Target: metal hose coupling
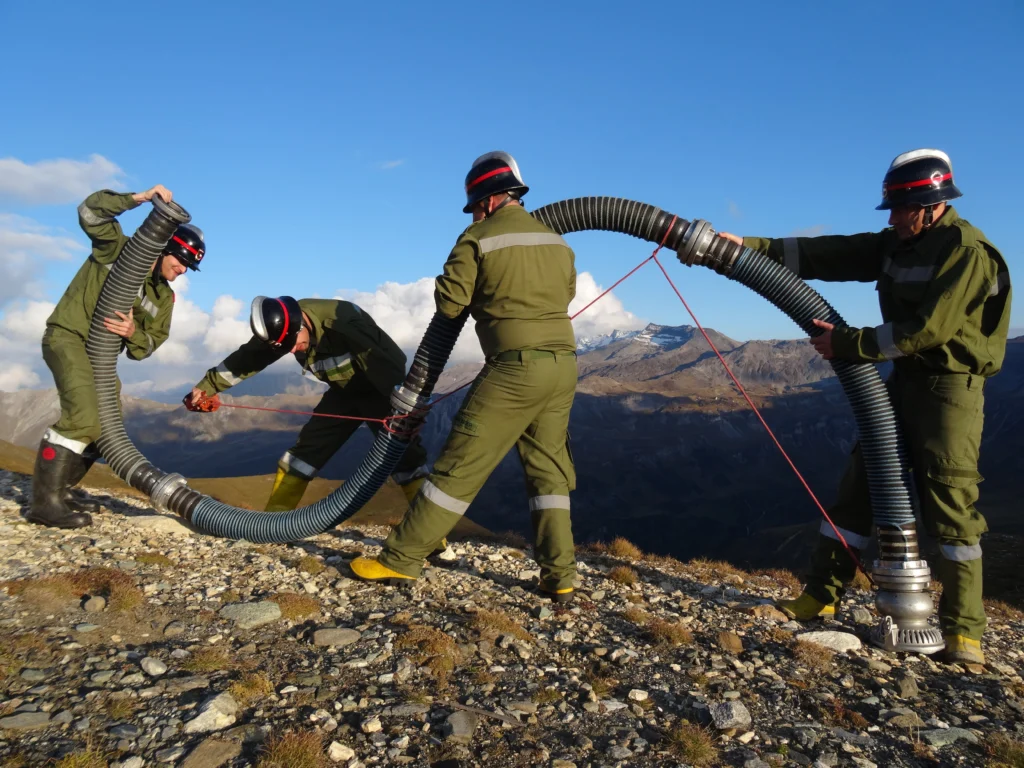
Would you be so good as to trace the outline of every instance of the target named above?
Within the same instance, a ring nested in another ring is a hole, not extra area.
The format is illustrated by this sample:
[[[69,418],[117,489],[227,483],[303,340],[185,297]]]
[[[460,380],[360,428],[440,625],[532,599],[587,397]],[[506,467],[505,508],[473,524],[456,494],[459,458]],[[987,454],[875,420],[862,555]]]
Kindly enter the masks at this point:
[[[879,588],[876,598],[876,606],[882,618],[880,624],[873,628],[869,639],[873,644],[888,651],[915,652],[925,654],[936,653],[945,647],[940,631],[927,623],[935,608],[929,591],[930,571],[928,564],[920,555],[916,527],[912,525],[902,527],[882,526],[877,527],[879,558],[873,563],[872,576]]]
[[[691,222],[677,248],[678,259],[688,266],[705,266],[722,275],[729,275],[735,262],[743,250],[743,246],[717,236],[717,233],[706,220],[698,219]]]
[[[391,422],[394,433],[402,439],[412,439],[422,426],[430,409],[429,398],[416,391],[414,387],[409,387],[404,384],[393,389],[390,401],[395,416],[402,416],[402,418],[396,418]]]

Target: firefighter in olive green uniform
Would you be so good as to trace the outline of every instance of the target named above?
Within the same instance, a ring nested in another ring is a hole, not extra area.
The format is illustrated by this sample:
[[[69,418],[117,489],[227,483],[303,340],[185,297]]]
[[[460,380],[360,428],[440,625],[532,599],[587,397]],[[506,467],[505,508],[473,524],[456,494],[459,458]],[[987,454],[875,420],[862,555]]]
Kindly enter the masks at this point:
[[[86,347],[92,317],[103,285],[128,240],[115,217],[158,195],[169,202],[173,194],[160,184],[145,192],[127,195],[105,190],[93,193],[78,208],[80,226],[92,242],[93,249],[48,319],[42,342],[43,359],[53,374],[60,401],[60,420],[45,432],[34,469],[33,502],[27,519],[35,523],[62,528],[78,528],[91,524],[90,511],[97,511],[97,505],[72,495],[70,489],[81,481],[98,456],[94,443],[100,436],[98,403]],[[196,270],[206,251],[201,230],[184,224],[178,228],[163,254],[155,263],[129,313],[103,319],[106,329],[123,337],[123,347],[130,360],[142,360],[150,356],[168,337],[175,296],[169,284],[188,268]]]
[[[954,183],[949,158],[938,150],[921,149],[899,155],[886,173],[880,210],[890,210],[890,228],[879,233],[775,240],[744,237],[743,245],[761,251],[806,279],[876,281],[883,323],[875,328],[836,328],[816,320],[824,332],[811,341],[825,357],[870,364],[893,360],[894,370],[887,387],[901,424],[925,530],[938,539],[941,555],[936,569],[943,586],[938,614],[949,660],[983,662],[980,641],[986,624],[982,596],[982,552],[979,539],[988,526],[975,507],[981,478],[978,468],[983,419],[983,391],[986,380],[1000,371],[1004,357],[1010,317],[1011,286],[1005,260],[980,230],[963,219],[945,202],[961,196]],[[800,597],[779,604],[790,616],[802,620],[832,615],[856,569],[829,526],[823,522],[807,585]],[[858,550],[868,545],[872,529],[872,515],[863,458],[857,445],[839,488],[839,499],[830,514],[848,543]]]
[[[218,394],[255,374],[291,352],[304,369],[329,386],[314,413],[380,419],[390,415],[390,392],[404,379],[406,358],[402,351],[368,314],[350,301],[259,297],[253,300],[250,319],[254,336],[216,367],[211,369],[183,401],[189,410],[212,411],[219,407]],[[282,456],[266,511],[282,511],[296,509],[309,482],[364,421],[359,420],[312,417],[301,430],[297,443]],[[426,455],[418,439],[411,442],[393,476],[409,500],[413,497],[426,476]],[[382,426],[377,422],[365,422],[375,432]]]
[[[396,584],[419,577],[423,559],[460,519],[501,459],[515,446],[524,469],[535,538],[534,556],[541,567],[541,591],[556,600],[571,600],[575,571],[574,547],[570,521],[570,493],[576,483],[567,430],[577,377],[575,336],[567,311],[575,292],[574,254],[562,238],[526,213],[518,198],[528,190],[512,157],[501,151],[478,157],[466,179],[467,204],[464,211],[473,214],[474,221],[459,238],[436,282],[436,310],[452,319],[468,311],[476,321],[476,329],[486,361],[454,419],[452,429],[431,473],[401,524],[391,532],[378,559],[358,558],[350,566],[358,578]]]

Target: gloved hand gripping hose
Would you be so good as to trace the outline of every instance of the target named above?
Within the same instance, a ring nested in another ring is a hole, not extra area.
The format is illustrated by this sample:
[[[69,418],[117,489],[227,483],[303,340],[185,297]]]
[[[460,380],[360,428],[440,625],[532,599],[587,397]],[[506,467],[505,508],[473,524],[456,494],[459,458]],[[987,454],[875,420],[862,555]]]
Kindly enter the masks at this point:
[[[146,275],[179,221],[189,220],[184,210],[155,201],[154,210],[126,246],[101,293],[87,345],[96,380],[103,436],[98,445],[113,469],[130,484],[149,494],[157,507],[178,513],[209,534],[260,542],[287,542],[314,535],[345,521],[370,499],[392,472],[423,418],[433,388],[467,319],[467,313],[453,320],[436,313],[425,333],[405,381],[392,397],[393,415],[402,417],[391,430],[380,429],[370,451],[352,477],[331,495],[311,506],[285,513],[263,513],[229,507],[189,488],[180,475],[166,475],[143,459],[124,432],[116,391],[116,358],[122,341],[103,327],[101,318],[129,309]],[[918,559],[909,482],[903,464],[897,424],[883,385],[873,366],[833,361],[833,366],[853,408],[863,450],[876,522],[887,535],[880,536],[881,560],[875,564],[874,577],[885,589],[877,602],[890,625],[878,643],[896,649],[930,652],[936,643],[925,623],[932,604],[919,593],[927,588],[927,565]],[[810,323],[816,317],[840,326],[844,321],[817,293],[789,271],[761,255],[718,238],[706,221],[689,222],[647,204],[615,198],[599,197],[562,201],[539,209],[532,215],[560,234],[590,229],[621,232],[677,250],[684,263],[705,265],[755,290],[785,312],[810,335],[821,332]],[[898,630],[892,621],[894,615],[902,621]]]

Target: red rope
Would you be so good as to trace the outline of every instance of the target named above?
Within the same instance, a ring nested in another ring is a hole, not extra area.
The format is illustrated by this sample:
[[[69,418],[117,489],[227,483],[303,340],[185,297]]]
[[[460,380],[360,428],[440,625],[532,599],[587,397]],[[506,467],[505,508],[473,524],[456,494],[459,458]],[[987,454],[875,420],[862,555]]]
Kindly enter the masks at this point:
[[[654,260],[698,329],[724,367],[726,372],[756,416],[777,448],[836,535],[838,539],[857,567],[865,573],[870,581],[870,575],[832,520],[804,477],[786,451],[739,380],[734,374],[726,361],[659,260],[655,256]]]
[[[650,255],[585,306],[569,318],[574,320],[647,264],[653,260],[657,265],[707,343],[722,364],[726,372],[812,500],[819,510],[856,566],[866,574],[870,581],[870,575],[831,518],[804,477],[786,451],[739,380],[732,371],[728,364],[657,257],[678,218],[674,216],[666,230],[662,240]],[[270,412],[379,423],[386,429],[393,432],[389,422],[408,417],[412,414],[401,414],[380,418],[340,415],[222,403],[222,407]],[[428,408],[471,385],[471,380],[429,402]]]

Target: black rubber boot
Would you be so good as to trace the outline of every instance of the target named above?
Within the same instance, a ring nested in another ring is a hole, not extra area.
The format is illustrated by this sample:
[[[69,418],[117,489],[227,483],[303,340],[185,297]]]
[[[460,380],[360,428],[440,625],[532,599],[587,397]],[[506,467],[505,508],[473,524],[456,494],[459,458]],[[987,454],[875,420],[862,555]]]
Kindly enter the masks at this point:
[[[92,522],[90,515],[70,510],[64,502],[64,495],[67,491],[68,480],[81,457],[63,446],[53,444],[43,439],[37,456],[33,477],[33,499],[30,512],[26,517],[27,521],[51,527],[71,529],[89,526]]]
[[[64,495],[65,505],[74,512],[97,514],[100,510],[100,503],[94,499],[78,494],[83,492],[75,492],[75,487],[85,476],[98,457],[93,443],[82,455],[73,454],[76,459],[72,470],[67,479],[67,485]]]

